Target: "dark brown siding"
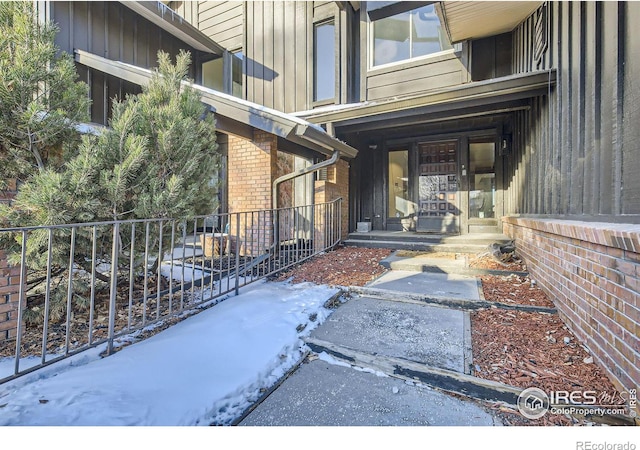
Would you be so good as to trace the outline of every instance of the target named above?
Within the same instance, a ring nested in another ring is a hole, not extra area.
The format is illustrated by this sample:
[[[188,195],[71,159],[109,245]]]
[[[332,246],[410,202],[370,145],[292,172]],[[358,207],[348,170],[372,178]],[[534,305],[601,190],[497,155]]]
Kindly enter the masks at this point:
[[[157,50],[162,49],[174,56],[182,49],[190,51],[194,62],[199,58],[199,54],[190,47],[152,23],[141,17],[125,6],[117,2],[71,1],[73,2],[50,2],[51,12],[51,20],[57,24],[60,30],[56,38],[56,45],[63,51],[72,54],[75,49],[81,49],[103,57],[147,68],[156,66]],[[93,122],[106,124],[110,113],[113,97],[122,97],[128,93],[139,93],[139,87],[102,73],[78,65],[78,71],[81,79],[89,84],[92,99],[91,118]],[[191,76],[195,74],[193,69]]]
[[[506,209],[508,213],[542,214],[603,215],[640,214],[640,130],[640,83],[637,76],[640,71],[640,63],[632,56],[640,53],[640,36],[633,26],[640,18],[640,5],[633,2],[552,2],[547,4],[546,50],[541,60],[535,60],[535,24],[540,10],[523,22],[513,33],[513,69],[515,73],[552,68],[557,70],[557,82],[548,95],[532,101],[530,110],[516,113],[513,117],[513,152],[506,160],[505,183],[509,187]]]

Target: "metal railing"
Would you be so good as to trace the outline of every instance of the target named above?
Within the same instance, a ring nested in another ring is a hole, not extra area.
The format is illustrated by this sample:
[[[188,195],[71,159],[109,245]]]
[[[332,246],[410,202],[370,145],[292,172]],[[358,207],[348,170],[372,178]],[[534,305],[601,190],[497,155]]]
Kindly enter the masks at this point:
[[[332,202],[306,206],[202,216],[187,220],[159,219],[136,220],[0,229],[0,384],[106,342],[106,355],[115,352],[114,342],[117,338],[189,311],[216,303],[232,292],[237,295],[240,287],[280,272],[336,245],[341,239],[341,198]]]

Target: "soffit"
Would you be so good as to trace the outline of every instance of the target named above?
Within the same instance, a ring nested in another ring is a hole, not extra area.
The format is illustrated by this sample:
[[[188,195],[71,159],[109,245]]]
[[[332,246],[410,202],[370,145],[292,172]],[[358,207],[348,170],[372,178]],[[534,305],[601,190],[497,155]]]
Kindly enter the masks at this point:
[[[459,42],[469,39],[477,39],[512,31],[513,29],[542,5],[543,1],[445,1],[440,3],[441,18],[453,43]]]

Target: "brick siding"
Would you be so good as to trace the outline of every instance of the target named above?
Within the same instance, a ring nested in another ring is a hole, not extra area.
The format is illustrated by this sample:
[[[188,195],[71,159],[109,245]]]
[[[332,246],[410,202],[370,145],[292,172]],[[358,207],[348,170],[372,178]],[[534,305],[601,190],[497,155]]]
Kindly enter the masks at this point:
[[[349,163],[343,160],[339,160],[336,164],[327,168],[327,180],[315,181],[315,191],[314,195],[316,204],[328,202],[332,201],[338,198],[342,198],[342,205],[341,212],[342,216],[341,225],[341,238],[346,239],[348,234],[349,220]]]
[[[21,270],[20,266],[10,266],[5,253],[0,249],[0,341],[15,338],[17,330],[20,282],[20,274]],[[7,180],[7,190],[0,192],[0,202],[6,203],[10,203],[13,199],[16,193],[16,180]]]
[[[616,387],[621,390],[637,389],[640,378],[640,226],[636,225],[509,217],[503,217],[503,232],[515,241],[517,252],[524,260],[531,275],[553,300],[563,320],[607,371]]]

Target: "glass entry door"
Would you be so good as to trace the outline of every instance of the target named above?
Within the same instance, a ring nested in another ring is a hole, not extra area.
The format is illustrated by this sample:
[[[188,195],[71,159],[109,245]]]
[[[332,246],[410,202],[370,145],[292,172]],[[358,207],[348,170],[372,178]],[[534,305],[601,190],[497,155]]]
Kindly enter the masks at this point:
[[[496,202],[496,181],[495,158],[495,141],[486,141],[470,142],[469,147],[469,166],[470,170],[469,205],[469,219],[494,219],[496,216],[495,212]]]
[[[419,158],[419,211],[416,231],[423,232],[452,233],[460,233],[459,187],[458,180],[458,141],[437,142],[424,143],[418,144]]]

